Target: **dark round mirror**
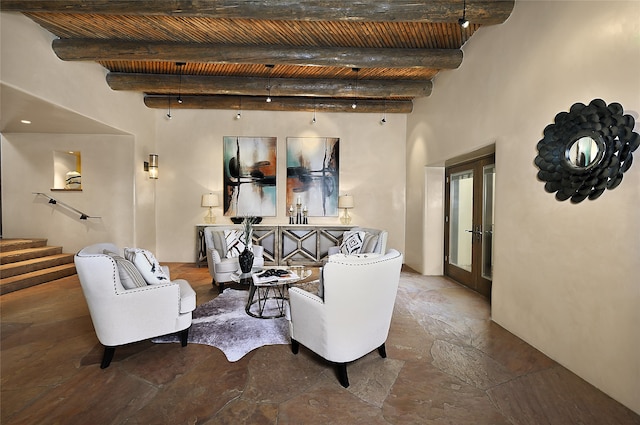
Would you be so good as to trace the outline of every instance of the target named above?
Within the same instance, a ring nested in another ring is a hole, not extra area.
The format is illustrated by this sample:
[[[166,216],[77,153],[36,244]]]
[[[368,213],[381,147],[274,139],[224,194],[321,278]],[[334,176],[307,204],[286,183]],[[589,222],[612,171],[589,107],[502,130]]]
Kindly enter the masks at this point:
[[[577,170],[587,170],[597,165],[602,160],[605,148],[604,141],[600,135],[593,133],[587,134],[580,134],[572,141],[568,145],[565,151],[565,159],[570,167]]]
[[[623,174],[631,167],[633,151],[640,147],[640,134],[634,132],[635,120],[633,116],[624,113],[622,106],[618,103],[607,104],[601,99],[594,99],[587,105],[580,103],[573,104],[568,112],[563,111],[555,115],[554,122],[543,129],[543,139],[537,143],[538,154],[533,162],[539,169],[537,178],[546,183],[544,187],[547,192],[554,193],[557,200],[562,201],[569,200],[573,203],[579,203],[586,199],[595,200],[607,189],[614,189],[622,182]]]

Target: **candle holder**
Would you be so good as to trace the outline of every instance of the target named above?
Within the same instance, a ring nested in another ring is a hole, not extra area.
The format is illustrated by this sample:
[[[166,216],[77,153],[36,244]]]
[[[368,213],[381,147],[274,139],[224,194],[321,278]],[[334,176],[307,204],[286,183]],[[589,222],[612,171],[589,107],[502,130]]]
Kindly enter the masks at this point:
[[[298,197],[296,205],[296,223],[294,224],[302,224],[303,219],[302,218],[302,205],[300,197]]]
[[[290,205],[289,210],[289,224],[294,224],[294,209],[293,205]]]

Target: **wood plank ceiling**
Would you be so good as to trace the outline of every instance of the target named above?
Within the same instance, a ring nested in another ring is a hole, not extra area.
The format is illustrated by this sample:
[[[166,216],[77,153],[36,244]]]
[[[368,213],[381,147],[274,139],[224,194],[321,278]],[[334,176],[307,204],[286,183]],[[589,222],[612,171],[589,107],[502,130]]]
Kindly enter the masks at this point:
[[[403,0],[385,1],[281,0],[144,0],[132,1],[86,0],[0,0],[1,10],[21,12],[56,36],[52,48],[61,59],[67,61],[96,61],[108,70],[106,81],[113,90],[132,90],[144,93],[144,103],[151,108],[290,110],[301,111],[410,113],[413,98],[431,95],[434,76],[441,70],[458,68],[463,58],[461,47],[481,26],[499,24],[509,18],[515,0]],[[458,21],[464,16],[471,24],[464,29]]]

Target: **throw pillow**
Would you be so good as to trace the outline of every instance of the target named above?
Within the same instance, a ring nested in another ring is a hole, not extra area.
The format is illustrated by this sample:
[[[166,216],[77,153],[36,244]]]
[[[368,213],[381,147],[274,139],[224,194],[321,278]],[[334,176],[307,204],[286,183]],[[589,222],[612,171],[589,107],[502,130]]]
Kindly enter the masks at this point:
[[[133,263],[141,274],[146,282],[151,285],[156,284],[168,283],[170,281],[168,276],[164,273],[159,263],[151,252],[145,249],[131,248],[125,248],[124,250],[125,258]]]
[[[244,234],[243,230],[225,230],[224,235],[227,247],[226,258],[232,258],[237,257],[243,252],[245,248],[245,244],[242,242]]]
[[[370,253],[374,252],[375,249],[379,238],[378,235],[373,234],[368,232],[365,232],[365,237],[363,243],[362,250],[361,248],[361,253]]]
[[[363,246],[365,236],[365,232],[361,231],[346,231],[344,235],[342,243],[340,247],[340,253],[347,254],[355,254],[360,253]]]
[[[134,264],[116,253],[105,250],[103,254],[109,255],[116,263],[117,268],[121,283],[125,289],[134,289],[134,288],[147,286],[146,282]]]

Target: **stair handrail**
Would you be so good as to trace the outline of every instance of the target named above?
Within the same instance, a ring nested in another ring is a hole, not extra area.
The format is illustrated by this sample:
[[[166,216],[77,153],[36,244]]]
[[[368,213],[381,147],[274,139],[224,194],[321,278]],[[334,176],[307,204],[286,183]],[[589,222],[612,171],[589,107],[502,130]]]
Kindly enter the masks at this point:
[[[63,202],[52,197],[45,193],[41,192],[32,192],[32,194],[41,195],[49,199],[48,203],[54,205],[58,204],[63,207],[80,214],[80,220],[86,220],[90,218],[98,219],[102,217],[96,216],[91,216]]]

